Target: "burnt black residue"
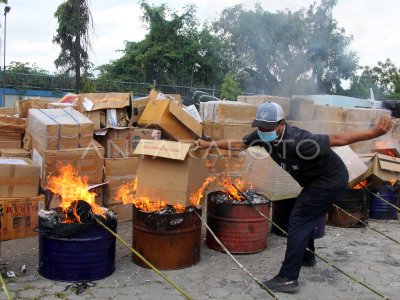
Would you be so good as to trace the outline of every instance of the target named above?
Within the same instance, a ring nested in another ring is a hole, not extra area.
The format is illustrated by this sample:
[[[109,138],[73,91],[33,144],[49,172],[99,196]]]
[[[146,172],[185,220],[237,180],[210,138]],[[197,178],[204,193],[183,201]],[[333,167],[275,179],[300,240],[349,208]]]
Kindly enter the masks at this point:
[[[208,195],[209,200],[215,202],[219,204],[224,204],[228,203],[233,204],[243,204],[245,205],[250,203],[247,201],[251,201],[252,204],[257,204],[268,203],[269,201],[267,197],[263,195],[258,193],[254,190],[246,190],[242,192],[242,193],[244,197],[240,200],[236,200],[233,195],[230,194],[225,192],[219,191],[213,192]]]
[[[93,214],[92,207],[85,201],[79,200],[73,202],[65,214],[60,208],[45,211],[43,210],[39,211],[39,231],[58,238],[67,238],[81,234],[96,226],[100,226],[95,219],[96,218],[102,222],[108,227],[114,231],[116,231],[117,225],[117,216],[113,211],[105,209],[105,217]],[[79,215],[80,223],[78,217]]]

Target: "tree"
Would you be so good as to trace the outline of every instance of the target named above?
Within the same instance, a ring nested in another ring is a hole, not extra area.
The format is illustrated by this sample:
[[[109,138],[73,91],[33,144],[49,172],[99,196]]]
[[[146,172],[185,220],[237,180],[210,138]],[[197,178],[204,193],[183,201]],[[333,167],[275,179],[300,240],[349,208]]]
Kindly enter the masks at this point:
[[[224,99],[235,100],[238,98],[236,97],[242,93],[242,92],[240,88],[239,83],[234,77],[232,74],[228,73],[225,77],[221,87],[221,94],[220,98]]]
[[[200,65],[197,72],[193,73],[194,83],[198,86],[205,86],[215,83],[221,84],[226,70],[220,49],[223,47],[218,38],[212,35],[209,28],[205,25],[200,31],[198,21],[195,15],[195,6],[186,6],[181,14],[171,11],[165,4],[158,6],[151,6],[142,0],[141,5],[143,12],[142,18],[148,31],[143,41],[137,42],[126,42],[122,57],[98,68],[101,79],[115,79],[125,81],[155,82],[172,85],[190,85],[194,65]]]
[[[372,88],[376,98],[381,100],[388,99],[400,99],[400,69],[396,67],[392,61],[389,58],[384,62],[379,61],[376,66],[372,67],[366,66],[360,68],[362,71],[361,75],[352,77],[350,88],[346,93],[347,95],[355,97],[367,98],[370,93],[370,89]]]
[[[218,20],[214,24],[215,32],[230,48],[226,55],[231,58],[231,70],[240,80],[242,88],[255,92],[289,95],[296,93],[309,93],[314,92],[337,93],[340,89],[340,79],[348,79],[354,73],[357,63],[356,54],[347,50],[352,38],[344,36],[344,29],[339,27],[331,15],[332,8],[336,5],[336,0],[322,0],[320,6],[312,5],[307,9],[301,9],[297,11],[281,11],[274,13],[264,11],[260,5],[256,5],[254,10],[245,11],[241,5],[225,9]]]
[[[63,68],[64,72],[67,73],[74,72],[76,80],[76,92],[79,92],[81,88],[81,70],[82,68],[84,73],[87,73],[91,66],[88,53],[91,44],[90,41],[90,34],[93,29],[93,23],[88,1],[89,0],[67,0],[58,7],[54,15],[58,22],[57,34],[53,38],[53,42],[61,46],[61,53],[54,62],[57,68]]]

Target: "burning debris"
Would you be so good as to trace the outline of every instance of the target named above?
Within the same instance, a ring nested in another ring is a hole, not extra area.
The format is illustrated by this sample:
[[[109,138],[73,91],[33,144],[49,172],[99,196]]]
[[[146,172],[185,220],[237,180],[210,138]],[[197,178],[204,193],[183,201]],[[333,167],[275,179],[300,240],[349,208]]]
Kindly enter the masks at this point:
[[[72,235],[83,228],[85,226],[71,226],[78,224],[96,224],[95,217],[111,228],[116,228],[117,220],[117,215],[113,212],[95,203],[96,193],[89,192],[88,177],[80,177],[74,167],[70,165],[58,167],[59,175],[49,177],[47,188],[57,197],[62,201],[59,207],[48,211],[42,210],[39,211],[39,228],[47,232],[52,235],[59,237],[64,237]],[[65,226],[69,224],[70,226]]]
[[[169,205],[162,201],[155,202],[146,197],[136,197],[137,185],[137,177],[132,181],[128,182],[120,186],[117,191],[116,195],[114,198],[116,202],[121,202],[124,204],[132,204],[139,210],[144,212],[155,213],[166,215],[173,214],[179,214],[187,212],[194,207],[188,207],[186,208],[179,204],[175,205]],[[202,188],[196,194],[202,195]]]

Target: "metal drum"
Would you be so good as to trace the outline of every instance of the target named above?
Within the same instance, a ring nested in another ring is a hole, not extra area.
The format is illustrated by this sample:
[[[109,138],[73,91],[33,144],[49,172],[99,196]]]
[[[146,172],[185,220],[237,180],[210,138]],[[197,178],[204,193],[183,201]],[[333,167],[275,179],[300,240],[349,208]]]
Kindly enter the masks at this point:
[[[218,203],[210,199],[216,193],[220,192],[213,192],[208,194],[207,199],[207,222],[210,228],[230,252],[238,254],[254,253],[259,252],[265,249],[267,245],[267,240],[269,228],[269,222],[263,217],[249,204],[242,203],[238,204],[232,203]],[[206,239],[206,245],[210,248],[220,251],[224,251],[217,242],[212,235],[207,232]],[[254,204],[265,216],[270,216],[270,202]]]
[[[200,261],[201,227],[201,221],[193,210],[195,209],[201,216],[201,209],[191,208],[182,213],[166,214],[162,214],[155,212],[145,212],[133,207],[133,216],[132,247],[136,250],[158,269],[167,270],[179,269],[193,266]],[[131,256],[135,263],[143,267],[148,267],[142,260],[135,255]]]
[[[72,282],[97,280],[102,279],[112,274],[115,269],[115,246],[116,240],[114,236],[96,224],[60,224],[60,227],[69,228],[65,231],[74,233],[68,236],[60,237],[48,232],[39,232],[39,274],[48,279],[62,281],[68,281]],[[117,227],[115,222],[114,227],[108,226],[115,232]]]
[[[272,202],[272,221],[288,233],[288,229],[289,217],[291,212],[295,204],[296,198],[289,198],[291,199],[286,199]],[[314,230],[314,239],[322,238],[325,234],[325,215],[318,221],[318,223]],[[272,225],[271,232],[279,236],[287,236],[280,230],[275,226]]]
[[[392,206],[373,195],[371,197],[369,211],[369,216],[371,219],[392,220],[398,219],[398,210]],[[389,183],[385,183],[375,191],[375,194],[382,198],[393,205],[398,207],[399,193],[397,186],[391,186]]]
[[[369,193],[363,189],[348,189],[344,191],[344,192],[334,204],[353,216],[350,216],[344,212],[334,206],[329,209],[328,215],[328,219],[327,224],[338,227],[350,228],[365,227],[365,225],[357,220],[360,220],[367,224],[368,220],[368,211]]]

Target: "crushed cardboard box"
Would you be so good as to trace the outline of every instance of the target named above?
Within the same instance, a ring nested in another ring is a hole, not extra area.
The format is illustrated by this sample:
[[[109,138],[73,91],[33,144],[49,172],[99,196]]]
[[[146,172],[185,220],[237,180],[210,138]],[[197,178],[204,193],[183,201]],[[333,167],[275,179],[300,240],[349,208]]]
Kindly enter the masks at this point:
[[[29,121],[28,130],[32,137],[46,149],[51,150],[58,150],[71,149],[85,147],[91,144],[93,138],[94,126],[93,122],[77,111],[71,108],[67,108],[63,109],[29,109]]]
[[[156,202],[163,201],[167,204],[174,205],[179,204],[185,207],[192,205],[190,202],[190,196],[196,193],[203,183],[205,179],[205,162],[206,154],[202,151],[191,151],[191,143],[185,143],[169,141],[165,141],[141,140],[135,150],[135,154],[141,155],[138,168],[137,197],[146,197]]]
[[[5,197],[9,198],[16,197],[33,197],[38,195],[39,188],[40,166],[35,162],[28,158],[14,158],[0,157],[0,197]]]
[[[169,99],[165,99],[164,94],[161,99],[156,91],[152,90],[150,94],[150,99],[143,112],[138,122],[139,127],[158,128],[162,130],[165,137],[177,141],[193,141],[202,136],[202,125],[187,113],[179,104],[174,101]]]
[[[38,211],[45,208],[45,198],[42,194],[41,196],[32,197],[10,198],[1,198],[0,203],[3,213],[1,216],[1,239],[2,241],[17,239],[29,237],[38,235],[35,229],[38,225]]]
[[[40,183],[42,188],[46,188],[48,176],[55,176],[59,173],[57,167],[61,164],[65,165],[70,164],[77,169],[78,174],[81,176],[88,176],[88,184],[97,184],[103,182],[104,149],[100,144],[93,140],[93,143],[89,146],[82,148],[59,150],[47,150],[34,140],[33,141],[32,160],[36,161],[41,167]]]
[[[122,108],[130,106],[130,97],[131,97],[130,93],[110,93],[87,93],[79,94],[78,100],[79,106],[79,111],[85,112],[86,111],[91,111],[109,109]]]

